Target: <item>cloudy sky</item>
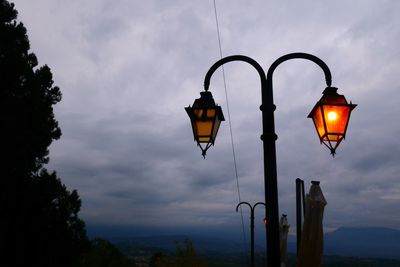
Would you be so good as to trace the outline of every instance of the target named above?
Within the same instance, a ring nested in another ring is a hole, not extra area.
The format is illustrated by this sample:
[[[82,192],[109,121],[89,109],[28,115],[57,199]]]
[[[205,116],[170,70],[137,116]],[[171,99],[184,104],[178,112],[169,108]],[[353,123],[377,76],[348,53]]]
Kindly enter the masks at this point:
[[[83,202],[81,216],[89,226],[96,225],[143,227],[207,228],[218,227],[238,232],[240,228],[240,215],[234,211],[238,200],[228,121],[222,124],[215,146],[210,149],[205,161],[193,140],[190,122],[183,108],[199,97],[205,73],[220,58],[212,0],[173,1],[101,0],[14,0],[20,19],[27,28],[32,50],[37,56],[41,65],[47,64],[52,68],[55,84],[62,89],[63,99],[54,109],[63,132],[62,138],[51,145],[49,169],[56,170],[68,188],[78,190]],[[298,59],[282,63],[274,73],[274,99],[277,109],[275,113],[277,140],[278,174],[280,213],[287,213],[293,231],[295,226],[295,178],[305,179],[307,192],[312,180],[319,180],[328,203],[324,220],[325,229],[334,229],[341,226],[382,226],[400,229],[400,142],[396,139],[400,134],[399,116],[400,112],[400,1],[368,0],[307,1],[217,0],[223,55],[243,54],[255,59],[266,71],[275,59],[290,52],[306,52],[320,57],[331,69],[334,84],[345,97],[358,105],[351,117],[346,140],[339,146],[336,157],[332,158],[326,148],[320,145],[311,120],[306,117],[325,87],[324,77],[320,68],[312,62]],[[253,203],[264,200],[261,132],[260,83],[256,70],[244,62],[234,62],[225,65],[231,121],[237,160],[241,200]],[[212,76],[211,90],[217,103],[221,105],[227,118],[227,107],[221,69]],[[261,221],[264,212],[260,207],[256,220]],[[244,210],[244,222],[248,225],[248,211]]]

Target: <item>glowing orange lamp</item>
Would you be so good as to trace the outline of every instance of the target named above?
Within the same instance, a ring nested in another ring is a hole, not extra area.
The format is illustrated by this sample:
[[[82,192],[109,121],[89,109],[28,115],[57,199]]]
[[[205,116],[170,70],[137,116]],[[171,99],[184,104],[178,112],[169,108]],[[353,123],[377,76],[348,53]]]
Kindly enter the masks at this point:
[[[324,91],[322,97],[316,104],[308,116],[308,117],[312,119],[316,128],[320,141],[330,149],[332,155],[334,156],[336,148],[345,137],[346,132],[351,112],[357,105],[347,102],[344,96],[337,93],[337,88],[333,87],[327,87]]]
[[[204,91],[200,93],[201,97],[195,100],[192,107],[188,106],[185,109],[188,114],[190,118],[193,132],[194,138],[200,148],[201,148],[203,157],[205,158],[206,152],[210,147],[214,144],[216,137],[221,121],[225,120],[220,106],[216,105],[210,91]],[[204,146],[203,148],[202,143]]]

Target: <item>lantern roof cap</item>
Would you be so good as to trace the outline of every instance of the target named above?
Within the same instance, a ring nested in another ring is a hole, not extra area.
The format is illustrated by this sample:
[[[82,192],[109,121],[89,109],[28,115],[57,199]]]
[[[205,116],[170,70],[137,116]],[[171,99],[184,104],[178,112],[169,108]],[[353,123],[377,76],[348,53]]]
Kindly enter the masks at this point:
[[[328,88],[327,86],[323,92],[323,95],[338,95],[337,91],[338,89],[339,88],[335,87],[328,86]]]
[[[219,120],[223,121],[225,120],[221,107],[216,104],[210,91],[203,91],[201,92],[200,93],[200,98],[195,99],[192,108],[197,109],[216,109]],[[186,109],[188,113],[190,117],[191,110],[190,104]]]
[[[195,99],[193,106],[195,108],[208,108],[216,106],[212,95],[211,92],[207,91],[202,91],[204,92],[200,92],[200,98]]]

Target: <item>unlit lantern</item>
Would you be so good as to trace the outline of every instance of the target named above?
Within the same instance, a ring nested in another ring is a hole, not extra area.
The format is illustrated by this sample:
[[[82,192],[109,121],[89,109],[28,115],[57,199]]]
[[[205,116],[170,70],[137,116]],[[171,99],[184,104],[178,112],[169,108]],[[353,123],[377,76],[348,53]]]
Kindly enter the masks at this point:
[[[192,107],[188,106],[185,109],[188,114],[190,118],[194,137],[194,139],[198,144],[201,149],[204,158],[209,147],[214,144],[216,137],[221,121],[225,120],[220,106],[216,105],[212,96],[211,92],[205,91],[200,93],[201,97],[195,100]]]

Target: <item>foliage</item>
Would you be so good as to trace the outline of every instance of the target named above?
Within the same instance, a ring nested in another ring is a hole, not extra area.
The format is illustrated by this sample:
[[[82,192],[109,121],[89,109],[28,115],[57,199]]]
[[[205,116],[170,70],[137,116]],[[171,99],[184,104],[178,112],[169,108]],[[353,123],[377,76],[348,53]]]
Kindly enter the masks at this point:
[[[130,259],[122,253],[114,246],[110,242],[106,240],[97,238],[97,239],[92,240],[90,245],[90,249],[78,262],[74,267],[132,267],[136,266],[134,261]]]
[[[206,267],[208,266],[207,262],[199,258],[196,253],[195,249],[191,241],[186,239],[183,243],[185,244],[183,248],[178,242],[176,245],[176,257],[169,257],[162,253],[155,253],[151,258],[149,266],[152,267]]]
[[[48,148],[53,140],[60,138],[61,132],[53,112],[53,105],[61,100],[61,93],[58,87],[53,85],[52,74],[48,66],[38,67],[37,57],[29,51],[30,46],[25,27],[21,22],[17,22],[17,12],[12,4],[5,0],[0,0],[0,119],[1,127],[0,136],[1,158],[0,165],[2,174],[0,180],[0,211],[2,215],[0,222],[0,266],[67,266],[84,251],[88,243],[84,222],[77,217],[82,204],[76,191],[69,192],[54,172],[49,174],[43,167],[48,161]]]
[[[4,0],[0,0],[0,74],[0,83],[1,87],[0,96],[0,113],[2,124],[1,139],[4,158],[2,165],[6,166],[7,175],[24,175],[38,172],[48,160],[48,148],[52,141],[61,137],[61,131],[54,117],[52,106],[61,100],[61,93],[58,87],[53,86],[52,74],[48,66],[37,67],[38,63],[35,55],[29,52],[30,45],[24,25],[16,22],[17,12],[13,5]]]

